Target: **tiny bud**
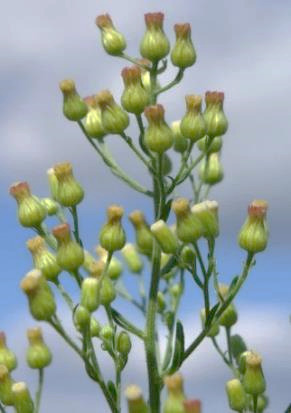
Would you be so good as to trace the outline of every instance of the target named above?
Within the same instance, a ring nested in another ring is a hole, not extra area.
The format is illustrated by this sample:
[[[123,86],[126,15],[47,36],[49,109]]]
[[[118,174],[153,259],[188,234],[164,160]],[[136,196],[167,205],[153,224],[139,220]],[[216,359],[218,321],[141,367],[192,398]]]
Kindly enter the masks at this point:
[[[239,379],[232,379],[226,383],[226,392],[228,397],[229,407],[233,410],[239,412],[241,412],[245,410],[246,406],[246,395],[243,387]]]
[[[97,100],[95,96],[90,96],[85,98],[84,99],[85,104],[86,102],[88,108],[88,112],[84,122],[84,128],[88,135],[92,138],[100,139],[103,138],[106,134],[106,132],[103,126],[102,121],[102,115],[100,107],[97,102]]]
[[[118,31],[116,29],[113,24],[112,20],[109,14],[99,15],[96,19],[96,24],[101,32],[101,36],[102,44],[106,52],[111,55],[116,56],[120,55],[125,50],[126,46],[126,41],[123,35]]]
[[[164,116],[165,111],[162,105],[159,104],[146,107],[144,113],[146,117],[148,122],[148,126],[145,131],[144,139],[147,146],[151,151],[161,154],[167,150],[173,145],[174,139],[173,134],[171,129],[165,121]]]
[[[253,396],[257,396],[265,392],[266,386],[261,364],[263,359],[256,353],[252,352],[248,352],[245,359],[246,363],[246,368],[243,379],[243,384],[245,391]]]
[[[100,331],[100,336],[103,340],[108,341],[112,340],[114,335],[114,332],[111,326],[110,325],[106,325],[102,327]]]
[[[63,94],[63,111],[64,115],[68,120],[75,121],[79,121],[86,116],[88,110],[86,105],[79,95],[76,90],[75,83],[73,80],[67,79],[62,81],[61,81],[59,85],[60,89]]]
[[[182,285],[180,284],[173,284],[170,288],[169,292],[172,297],[172,298],[176,299],[179,298],[182,292]]]
[[[53,200],[49,198],[42,198],[40,201],[43,206],[44,206],[46,210],[48,215],[51,216],[56,215],[56,214],[59,210],[59,205]]]
[[[5,334],[2,330],[0,333],[0,365],[3,365],[10,371],[14,370],[17,366],[17,360],[15,354],[7,347],[6,342],[6,336]]]
[[[8,368],[4,364],[0,364],[0,401],[6,406],[12,406],[14,402],[13,397],[12,388],[12,384],[13,386],[14,382],[10,376]]]
[[[52,232],[58,242],[56,259],[59,266],[63,269],[70,272],[76,271],[83,263],[84,259],[84,252],[81,246],[76,242],[71,239],[70,228],[69,224],[65,223],[57,226],[53,228]]]
[[[43,340],[42,333],[41,329],[39,327],[35,327],[27,330],[27,334],[28,340],[30,345],[27,350],[26,357],[27,362],[30,368],[35,369],[42,369],[46,367],[51,363],[52,359],[52,355],[49,349]]]
[[[213,153],[209,155],[208,159],[204,159],[202,163],[199,171],[199,175],[202,182],[209,185],[213,185],[218,183],[222,180],[224,175],[222,165],[221,165],[218,153]]]
[[[91,337],[99,337],[101,329],[101,325],[100,324],[94,317],[91,317],[90,322],[90,331]]]
[[[201,413],[201,401],[197,399],[192,399],[194,400],[186,400],[184,401],[184,405],[185,413]]]
[[[249,205],[248,212],[248,216],[238,235],[238,240],[240,247],[251,253],[256,253],[262,251],[266,248],[268,240],[269,233],[266,221],[266,214],[268,206],[267,202],[263,200],[255,200]]]
[[[130,338],[127,332],[125,331],[123,331],[118,334],[116,342],[116,348],[118,352],[124,356],[127,356],[129,353],[132,347]]]
[[[125,232],[121,224],[121,221],[124,211],[122,207],[115,205],[113,205],[107,208],[107,217],[108,219],[106,224],[102,228],[99,237],[101,246],[107,251],[111,253],[118,250],[122,249],[126,241],[126,237]]]
[[[176,215],[177,225],[177,230],[176,228],[178,238],[183,242],[188,243],[192,243],[197,241],[203,234],[203,227],[199,219],[191,212],[189,202],[186,198],[178,198],[172,202],[172,209]]]
[[[182,377],[180,373],[176,373],[171,376],[166,376],[164,380],[166,386],[168,391],[168,396],[165,401],[164,406],[164,413],[184,413],[184,406],[185,396],[183,388],[183,381]]]
[[[238,364],[240,373],[243,374],[245,373],[246,369],[246,359],[247,355],[251,353],[250,351],[244,351],[244,352],[240,354],[239,358],[239,362]]]
[[[131,272],[139,274],[142,271],[143,267],[143,263],[134,245],[127,243],[121,251],[124,258],[128,267]]]
[[[101,110],[101,115],[102,123],[106,133],[116,134],[120,134],[124,132],[124,130],[128,127],[129,123],[129,118],[127,113],[118,105],[116,103],[111,93],[107,90],[102,90],[96,97],[97,103]]]
[[[26,383],[22,382],[17,382],[12,385],[12,390],[14,402],[14,407],[16,411],[16,413],[33,413],[34,411],[34,405]]]
[[[219,136],[216,137],[211,139],[209,137],[205,136],[198,141],[197,145],[200,151],[210,153],[215,153],[220,151],[222,147],[222,138]]]
[[[153,235],[158,242],[163,252],[169,254],[174,254],[176,251],[178,247],[178,241],[175,235],[163,220],[160,220],[156,222],[151,226],[151,231]]]
[[[126,388],[125,392],[125,396],[127,400],[128,406],[128,413],[148,413],[148,409],[143,397],[141,389],[137,386],[135,385],[131,385]]]
[[[138,65],[131,67],[127,67],[122,70],[122,76],[124,83],[125,88],[122,94],[121,98],[121,102],[124,109],[128,112],[138,115],[142,113],[144,109],[149,103],[149,94],[144,88],[142,84],[141,74],[141,70]]]
[[[237,321],[238,317],[237,312],[235,308],[234,304],[231,303],[226,309],[222,314],[219,319],[219,324],[222,326],[229,328],[233,326]]]
[[[81,297],[80,302],[82,306],[86,308],[89,312],[94,312],[98,307],[100,303],[99,291],[100,289],[99,281],[95,278],[91,277],[88,277],[83,280],[81,288]]]
[[[135,229],[136,241],[136,243],[141,253],[146,255],[151,256],[152,252],[153,244],[153,237],[149,227],[142,212],[138,210],[132,212],[129,216],[129,218]]]
[[[206,92],[205,96],[206,108],[204,114],[203,114],[206,126],[207,134],[211,139],[217,136],[221,136],[221,135],[225,134],[228,128],[228,122],[223,110],[224,92]]]
[[[173,148],[176,152],[183,153],[185,152],[188,147],[188,141],[184,136],[181,131],[180,124],[181,126],[181,121],[174,121],[173,123],[172,121],[171,127],[174,139],[174,143]]]
[[[143,57],[153,62],[157,62],[161,59],[165,57],[169,53],[170,47],[169,41],[166,36],[163,30],[164,13],[147,13],[145,15],[146,31],[144,35],[140,44],[140,52]]]
[[[202,97],[195,95],[187,95],[185,98],[187,111],[183,118],[182,118],[180,126],[181,132],[185,138],[190,139],[193,143],[204,137],[206,133],[206,127],[204,119],[201,112]]]
[[[208,330],[207,335],[209,337],[214,337],[218,335],[220,330],[219,325],[218,323],[212,323],[212,325],[210,329]],[[203,329],[205,327],[206,315],[206,313],[205,308],[202,308],[200,312],[200,317]]]
[[[74,312],[74,318],[73,316],[74,324],[75,326],[78,331],[84,331],[90,324],[90,316],[91,318],[90,312],[86,307],[82,305],[78,305]]]
[[[194,263],[196,255],[194,251],[190,246],[186,245],[187,246],[184,246],[181,252],[180,257],[179,266],[182,268],[186,268],[189,264],[191,267]]]
[[[189,23],[183,24],[175,24],[174,28],[176,35],[176,42],[172,50],[171,55],[172,64],[182,69],[184,69],[191,66],[195,63],[196,59],[196,52],[193,45],[191,37],[191,27]]]
[[[46,209],[41,203],[39,199],[35,196],[31,194],[29,186],[27,182],[17,182],[10,187],[10,193],[16,200],[18,205],[18,209],[17,213],[20,224],[25,227],[39,227],[40,225],[46,217],[47,213]]]
[[[84,197],[84,193],[83,189],[79,183],[75,179],[73,175],[72,166],[68,161],[63,163],[55,164],[54,169],[55,175],[58,181],[57,194],[57,200],[62,206],[67,207],[72,207],[78,205],[82,201]]]

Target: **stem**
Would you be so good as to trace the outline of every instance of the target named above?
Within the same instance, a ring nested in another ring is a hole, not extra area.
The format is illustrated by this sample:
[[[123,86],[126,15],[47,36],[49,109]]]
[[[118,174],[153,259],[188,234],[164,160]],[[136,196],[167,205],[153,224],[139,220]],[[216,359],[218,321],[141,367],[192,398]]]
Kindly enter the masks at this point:
[[[233,365],[233,360],[231,346],[231,328],[227,327],[225,329],[226,333],[226,337],[228,353],[229,361],[230,364]]]
[[[115,284],[115,289],[118,295],[131,303],[137,308],[145,315],[145,309],[144,305],[140,303],[129,293],[125,287],[119,280],[117,284]]]
[[[73,218],[74,227],[74,231],[73,231],[76,242],[81,246],[83,246],[83,244],[80,238],[79,231],[79,223],[77,210],[77,206],[75,205],[69,209]]]
[[[6,409],[5,408],[0,401],[0,409],[1,413],[6,413]]]
[[[253,399],[254,409],[254,413],[257,413],[257,406],[258,396],[257,395],[253,395]]]
[[[175,78],[170,83],[165,86],[158,89],[155,93],[156,97],[157,96],[162,93],[170,89],[176,85],[182,80],[184,74],[184,70],[186,69],[182,69],[180,68]]]
[[[83,355],[82,351],[67,334],[63,327],[62,326],[60,321],[55,314],[54,319],[49,320],[48,322],[58,333],[74,351],[83,359]]]
[[[40,409],[40,405],[42,393],[44,380],[44,369],[39,369],[38,372],[39,372],[38,381],[38,388],[36,393],[35,402],[35,408],[34,413],[39,413]]]
[[[65,301],[70,309],[72,310],[74,309],[74,305],[73,301],[70,296],[65,290],[62,285],[57,278],[54,282],[54,283],[57,287]]]
[[[132,57],[123,52],[122,52],[119,57],[120,57],[140,67],[145,70],[149,71],[151,69],[146,65],[145,65],[139,62],[138,59]]]
[[[145,131],[141,115],[136,115],[136,118],[139,129],[140,130],[139,141],[140,146],[144,153],[145,153],[150,157],[152,158],[152,156],[145,144],[144,141],[144,133]]]
[[[149,162],[137,148],[132,141],[132,139],[123,132],[121,135],[125,141],[128,145],[133,151],[137,156],[149,170],[149,171],[153,172],[153,169],[150,162]]]
[[[232,371],[235,377],[239,378],[239,373],[237,369],[235,368],[233,364],[231,364],[218,344],[216,339],[217,338],[213,337],[211,339],[214,346],[217,351],[225,363]]]

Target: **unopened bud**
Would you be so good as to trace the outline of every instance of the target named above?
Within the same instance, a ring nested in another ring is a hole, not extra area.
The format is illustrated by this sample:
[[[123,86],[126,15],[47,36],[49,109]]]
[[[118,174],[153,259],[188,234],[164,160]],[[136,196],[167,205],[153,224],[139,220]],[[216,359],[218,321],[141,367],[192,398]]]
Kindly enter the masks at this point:
[[[261,357],[257,353],[249,352],[246,356],[246,368],[243,379],[243,385],[246,392],[254,396],[257,396],[265,392],[266,385],[261,365],[262,361]]]
[[[213,185],[218,183],[222,180],[224,175],[222,165],[220,161],[218,153],[213,153],[209,155],[209,157],[202,162],[199,172],[199,175],[202,182],[209,185]]]
[[[193,143],[204,137],[206,133],[206,127],[204,119],[201,111],[202,97],[195,95],[187,95],[185,98],[187,111],[181,121],[180,127],[181,131],[185,138],[190,139]]]
[[[10,371],[14,370],[17,366],[17,360],[15,354],[7,347],[6,342],[6,336],[5,334],[2,330],[0,333],[0,365],[4,365]]]
[[[76,242],[71,239],[70,227],[69,224],[62,224],[53,228],[53,234],[57,240],[58,244],[57,249],[57,253],[56,257],[58,265],[63,269],[67,271],[72,272],[76,271],[83,263],[84,259],[84,252],[81,246]]]
[[[101,110],[97,102],[97,100],[95,96],[89,96],[84,99],[84,100],[88,107],[88,112],[84,122],[84,128],[88,135],[92,138],[100,139],[104,137],[106,134],[106,132],[103,126],[102,121],[102,115]]]
[[[102,228],[99,237],[101,246],[107,251],[111,253],[117,250],[122,249],[126,241],[126,237],[125,232],[121,224],[121,221],[124,211],[122,207],[115,205],[113,205],[107,208],[107,217],[108,219],[106,224]]]
[[[49,349],[45,343],[44,343],[41,329],[38,327],[27,330],[27,335],[29,343],[30,344],[27,350],[26,357],[27,362],[29,366],[33,369],[42,369],[46,367],[51,363],[52,359],[52,355]]]
[[[210,153],[215,153],[220,151],[222,147],[222,138],[219,136],[216,137],[212,139],[208,138],[210,137],[205,136],[197,142],[197,145],[200,151]]]
[[[91,317],[90,324],[90,331],[91,337],[99,337],[101,329],[101,326],[99,322],[93,317]]]
[[[122,94],[121,98],[121,102],[124,109],[128,112],[138,115],[142,113],[144,109],[149,103],[149,94],[144,88],[142,84],[141,75],[141,69],[137,66],[133,66],[131,67],[127,67],[122,70],[122,76],[124,83],[125,88]]]
[[[165,401],[164,406],[164,413],[184,413],[184,406],[185,396],[183,388],[183,381],[182,377],[180,373],[175,373],[174,375],[165,377],[164,381],[168,391],[168,396]]]
[[[185,138],[181,131],[181,129],[180,124],[181,126],[181,121],[174,121],[173,123],[172,121],[171,127],[174,139],[174,143],[173,148],[175,151],[180,153],[184,153],[188,147],[188,142],[187,138]]]
[[[142,212],[138,210],[132,212],[129,216],[129,218],[135,229],[136,241],[136,243],[141,253],[145,254],[146,255],[151,256],[152,252],[153,244],[153,237],[149,227]]]
[[[64,116],[68,119],[72,121],[79,121],[86,116],[88,110],[87,106],[81,98],[76,90],[75,83],[73,80],[67,79],[62,81],[61,81],[59,85],[60,89],[63,94],[63,110]]]
[[[101,36],[102,44],[106,52],[111,55],[117,56],[121,54],[125,50],[126,46],[126,41],[124,36],[118,31],[116,29],[113,24],[112,20],[109,14],[99,15],[96,19],[96,24],[101,32]]]
[[[100,331],[100,336],[103,340],[108,341],[112,340],[114,335],[114,332],[111,326],[110,325],[106,325],[102,327]]]
[[[116,297],[116,293],[114,285],[110,278],[109,279],[108,275],[103,279],[100,291],[100,301],[102,305],[107,306],[111,304],[115,299]]]
[[[220,330],[219,325],[217,322],[213,323],[212,321],[212,325],[211,327],[208,331],[206,335],[209,337],[214,337],[218,335]],[[200,312],[200,317],[203,329],[205,327],[206,317],[206,312],[205,308],[202,308]]]
[[[34,406],[30,393],[26,384],[27,383],[21,382],[17,382],[12,385],[12,390],[14,402],[14,407],[16,411],[16,413],[33,413],[34,411]]]
[[[14,382],[11,377],[8,369],[4,364],[0,364],[0,402],[4,404],[6,406],[12,406],[14,401],[13,399],[12,386]]]
[[[229,306],[224,310],[219,319],[219,324],[222,326],[229,328],[233,326],[237,321],[238,317],[237,312],[235,308],[234,304],[230,303],[232,304],[227,305]]]
[[[228,122],[223,110],[224,92],[211,92],[207,91],[205,95],[206,108],[204,114],[205,124],[206,122],[207,135],[211,138],[225,134],[228,128]]]
[[[170,49],[170,45],[168,40],[163,30],[164,13],[147,13],[145,15],[146,31],[144,35],[140,44],[140,52],[143,57],[148,59],[153,62],[156,62],[168,55]]]
[[[186,198],[178,198],[172,202],[172,209],[176,215],[177,223],[177,227],[176,229],[178,238],[183,242],[188,243],[192,243],[197,241],[203,234],[203,227],[199,219],[191,212],[189,202]]]
[[[125,331],[121,331],[117,337],[116,342],[116,348],[118,352],[124,356],[127,356],[129,353],[131,349],[131,341],[129,336],[127,332]]]
[[[46,210],[48,215],[51,216],[56,215],[56,214],[59,210],[59,205],[53,199],[47,198],[42,198],[40,201],[43,206],[44,206]]]
[[[73,318],[75,326],[78,331],[84,331],[90,324],[90,319],[91,315],[89,310],[84,306],[82,305],[78,305],[74,312],[74,316]]]
[[[115,101],[110,91],[104,90],[96,95],[97,103],[101,110],[101,115],[102,123],[106,133],[116,134],[120,134],[124,132],[124,130],[128,127],[129,123],[129,119],[128,115]]]
[[[228,397],[229,407],[233,410],[238,412],[242,412],[245,410],[246,406],[246,395],[243,386],[240,381],[239,379],[232,379],[226,383],[226,392]]]
[[[151,231],[153,235],[158,242],[163,252],[169,254],[174,254],[176,251],[178,247],[178,241],[175,235],[163,220],[160,220],[156,222],[151,226]]]
[[[148,413],[148,409],[143,397],[141,389],[137,386],[135,385],[131,385],[126,388],[125,395],[128,405],[128,413]]]
[[[174,139],[173,134],[171,129],[165,121],[164,116],[165,111],[162,105],[159,104],[146,107],[144,112],[148,122],[148,126],[145,131],[144,139],[147,146],[151,151],[161,154],[167,150],[173,145]]]
[[[231,351],[236,360],[239,360],[240,355],[247,350],[246,344],[245,343],[243,339],[240,335],[232,335],[230,338],[230,343]]]
[[[96,249],[97,254],[100,256],[100,260],[91,265],[90,271],[91,275],[96,276],[101,275],[105,267],[106,261],[107,261],[108,253],[105,249],[100,246],[99,245]],[[110,261],[109,266],[107,270],[107,274],[111,280],[117,280],[120,276],[121,275],[123,270],[122,263],[117,258],[113,256]]]
[[[49,186],[50,192],[52,199],[56,201],[57,200],[58,186],[58,180],[55,174],[54,168],[51,168],[47,170],[47,174]]]
[[[196,59],[196,52],[193,45],[191,37],[191,27],[189,23],[183,24],[175,24],[174,28],[176,35],[176,42],[172,50],[171,55],[172,64],[182,69],[184,69],[191,66],[195,63]]]
[[[54,171],[58,181],[57,200],[62,206],[69,207],[75,206],[83,200],[84,194],[83,188],[81,186],[75,179],[73,175],[72,166],[68,161],[63,163],[59,163],[54,166]]]
[[[139,273],[141,272],[143,268],[143,264],[142,260],[137,251],[134,245],[127,243],[121,251],[127,265],[131,272],[135,273]]]
[[[180,257],[179,266],[183,268],[186,268],[189,264],[191,267],[194,263],[196,255],[193,249],[188,245],[187,245],[185,246],[184,246],[181,252]]]
[[[197,399],[192,399],[194,400],[186,400],[184,401],[184,405],[185,413],[200,413],[202,412],[201,407],[201,401]]]
[[[96,278],[90,277],[88,277],[83,280],[81,288],[81,297],[80,301],[81,305],[85,307],[88,311],[93,312],[97,309],[100,303],[99,290],[100,289],[99,282]]]
[[[191,208],[191,212],[196,215],[199,219],[203,227],[204,233],[203,235],[208,239],[215,238],[219,235],[218,212],[218,203],[215,201],[211,201],[207,200],[200,203],[196,204]]]

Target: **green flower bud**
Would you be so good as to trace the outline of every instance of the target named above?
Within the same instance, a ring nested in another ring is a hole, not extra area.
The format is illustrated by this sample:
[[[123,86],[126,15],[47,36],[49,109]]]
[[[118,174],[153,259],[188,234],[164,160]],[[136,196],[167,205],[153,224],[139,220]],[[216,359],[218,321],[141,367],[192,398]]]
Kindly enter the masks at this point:
[[[56,215],[59,209],[59,205],[53,200],[49,198],[42,198],[40,201],[43,206],[44,206],[46,210],[48,215],[51,216]]]
[[[54,171],[58,181],[57,201],[63,206],[67,207],[71,207],[75,206],[81,202],[84,197],[84,193],[83,189],[79,183],[74,178],[72,170],[72,166],[69,162],[61,163],[54,166]]]
[[[229,305],[226,309],[222,314],[219,319],[219,324],[222,326],[229,328],[234,325],[237,321],[238,317],[237,312],[234,305],[233,304],[229,304]]]
[[[18,219],[21,225],[25,227],[39,227],[40,225],[46,217],[47,214],[46,209],[41,203],[39,199],[31,194],[29,186],[27,182],[17,182],[10,187],[10,194],[16,199],[18,206]]]
[[[206,184],[213,185],[220,182],[223,178],[224,175],[222,166],[219,159],[219,155],[217,153],[213,153],[209,155],[208,159],[204,159],[204,160],[201,165],[199,173],[200,178],[202,182]]]
[[[201,401],[197,399],[192,399],[194,400],[186,400],[183,402],[185,411],[185,413],[201,413]]]
[[[101,115],[102,123],[106,133],[116,134],[120,135],[128,127],[129,123],[129,118],[127,113],[118,105],[116,103],[111,93],[107,90],[102,90],[96,97],[97,103],[101,110]]]
[[[157,304],[158,310],[156,310],[160,313],[163,313],[166,307],[166,304],[164,294],[160,291],[158,291],[157,298]]]
[[[124,356],[126,356],[128,355],[130,351],[132,346],[131,341],[129,335],[126,331],[123,331],[118,334],[116,342],[116,348],[118,352]]]
[[[76,242],[71,239],[70,228],[69,224],[65,223],[57,226],[53,228],[53,234],[57,240],[58,244],[57,249],[57,253],[56,257],[58,265],[63,269],[70,272],[74,272],[83,264],[84,260],[84,252],[81,246]]]
[[[240,335],[233,335],[230,337],[230,341],[231,351],[236,360],[239,360],[240,355],[247,350],[246,344],[245,343],[243,339]]]
[[[100,337],[105,341],[109,341],[113,339],[114,333],[114,332],[111,326],[110,325],[106,325],[102,327],[100,331]]]
[[[100,291],[100,301],[102,305],[107,306],[111,304],[115,299],[116,298],[116,294],[114,286],[111,280],[108,276],[108,275],[103,279]]]
[[[150,93],[152,88],[150,74],[151,62],[147,59],[145,59],[143,58],[138,60],[138,63],[147,67],[149,69],[141,68],[141,79],[142,85],[147,92]],[[160,86],[157,81],[157,87],[161,87]]]
[[[174,121],[173,123],[172,121],[171,127],[174,138],[174,143],[173,148],[176,152],[183,153],[185,152],[188,147],[188,141],[184,136],[181,131],[181,126],[180,128],[181,122],[182,121]]]
[[[12,406],[14,402],[14,399],[12,391],[12,386],[14,382],[10,376],[9,371],[5,365],[4,364],[0,364],[0,402],[7,406]]]
[[[102,121],[102,117],[101,110],[97,102],[97,100],[95,96],[89,96],[84,99],[84,102],[87,104],[88,108],[88,112],[84,122],[84,128],[87,134],[92,138],[100,139],[104,137],[106,134],[106,132],[103,126]]]
[[[267,202],[263,200],[255,200],[248,206],[248,216],[238,235],[238,240],[240,247],[251,253],[256,253],[262,251],[266,248],[268,240],[269,233],[266,221],[266,214],[268,206]]]
[[[218,335],[220,330],[219,325],[218,323],[214,323],[210,329],[207,334],[208,337],[214,337]],[[200,312],[200,317],[202,325],[203,329],[204,328],[206,319],[206,313],[205,308],[202,308]]]
[[[56,305],[53,293],[48,284],[45,278],[42,274],[40,270],[36,269],[27,273],[26,275],[22,280],[20,286],[27,296],[29,304],[30,311],[33,317],[37,320],[49,321],[56,311]]]
[[[86,116],[88,109],[85,103],[79,95],[76,90],[75,83],[73,80],[67,79],[62,81],[59,85],[60,89],[63,94],[63,113],[65,117],[69,120],[74,121],[79,121]]]
[[[182,198],[178,198],[172,202],[172,209],[176,215],[177,223],[177,227],[176,229],[178,238],[183,242],[188,243],[192,243],[197,241],[203,234],[203,227],[200,221],[196,216],[196,215],[191,212],[188,199]]]
[[[51,281],[55,281],[61,271],[61,269],[56,260],[56,258],[47,248],[44,240],[41,236],[37,236],[28,240],[26,244],[28,249],[31,253],[33,259],[34,267],[40,270],[46,279]]]
[[[91,268],[92,264],[94,266],[97,262],[95,258],[93,257],[91,253],[86,250],[84,250],[84,261],[82,265],[86,272],[89,273],[91,272]]]
[[[243,387],[239,379],[231,379],[233,380],[229,380],[226,384],[226,392],[228,397],[229,407],[233,410],[241,413],[245,410],[246,406],[246,395]]]
[[[162,252],[161,257],[161,268],[163,268],[168,262],[171,256],[170,254],[166,254]],[[168,280],[169,280],[174,277],[177,268],[175,266],[172,270],[167,273],[163,275],[163,279]]]
[[[156,222],[151,226],[151,231],[153,235],[158,242],[163,252],[169,254],[174,254],[176,251],[178,247],[178,241],[175,235],[163,220],[160,220]]]
[[[90,325],[91,317],[90,312],[86,307],[82,305],[78,305],[74,312],[74,322],[75,326],[78,331],[83,331]]]
[[[6,342],[6,336],[5,334],[2,330],[0,333],[0,365],[3,365],[10,371],[14,370],[17,366],[17,360],[15,354],[7,347]]]
[[[144,400],[141,389],[137,386],[135,385],[131,385],[126,388],[125,395],[127,400],[128,406],[128,413],[149,413],[148,407],[147,406]]]
[[[168,391],[168,396],[165,401],[164,406],[163,413],[185,413],[184,406],[185,396],[183,388],[183,381],[182,377],[180,373],[175,373],[174,375],[165,377],[164,381]]]
[[[12,385],[12,390],[14,402],[14,406],[16,413],[33,413],[34,411],[34,406],[30,393],[26,384],[27,383],[21,382],[17,382]]]
[[[58,180],[55,174],[54,168],[51,168],[47,170],[47,173],[49,186],[51,197],[52,199],[56,201],[57,200],[58,186]]]
[[[121,98],[121,102],[124,109],[128,112],[138,115],[142,113],[144,109],[149,103],[149,94],[144,88],[142,84],[141,77],[141,69],[137,66],[133,66],[131,67],[127,67],[122,70],[122,76],[125,88],[122,94]]]
[[[200,151],[210,153],[215,153],[220,151],[222,147],[222,138],[219,136],[216,137],[212,139],[206,136],[204,137],[198,141],[197,145]]]
[[[113,256],[110,261],[107,273],[110,279],[115,280],[119,278],[122,273],[123,269],[122,264],[117,258]],[[107,261],[108,253],[105,249],[100,246],[97,246],[96,251],[98,255],[99,255],[101,260],[96,263],[92,266],[91,267],[91,273],[97,271],[101,275],[105,267],[106,261]]]
[[[249,351],[244,351],[244,352],[240,354],[239,358],[239,362],[238,364],[240,373],[243,374],[245,374],[246,368],[246,359],[247,355],[251,354],[251,352]]]
[[[196,255],[194,251],[190,246],[186,245],[187,246],[184,246],[181,252],[180,257],[179,265],[181,268],[185,268],[189,265],[192,266],[195,260]]]
[[[145,15],[146,31],[140,44],[140,52],[143,57],[153,62],[157,62],[168,54],[170,49],[170,45],[168,40],[163,30],[164,13],[147,13]]]
[[[190,139],[193,143],[204,137],[206,133],[206,127],[205,122],[203,116],[201,112],[202,98],[196,95],[188,95],[185,97],[186,105],[186,113],[182,119],[180,125],[181,133],[185,136],[183,137]]]
[[[101,32],[101,36],[102,44],[106,52],[111,55],[116,56],[120,55],[125,50],[126,46],[126,41],[123,35],[118,31],[116,29],[113,24],[112,20],[109,14],[104,14],[106,15],[101,15],[96,18],[96,24]]]
[[[93,312],[97,309],[100,303],[100,287],[99,282],[96,278],[90,277],[89,278],[85,278],[82,283],[81,290],[81,297],[80,301],[81,305],[85,307],[88,311]]]
[[[203,116],[205,121],[207,131],[207,135],[211,138],[225,134],[228,128],[228,122],[223,110],[224,92],[211,92],[207,91],[205,95],[206,108]]]
[[[161,154],[168,150],[172,145],[174,140],[172,131],[165,121],[164,116],[165,112],[163,106],[159,104],[155,105],[149,106],[144,111],[146,117],[148,121],[148,126],[145,131],[144,138],[146,144],[149,149],[154,152]]]
[[[243,379],[243,384],[245,391],[253,396],[257,396],[263,393],[266,389],[266,385],[261,365],[262,361],[261,357],[257,353],[249,352],[246,356],[246,368]]]
[[[184,69],[191,66],[195,63],[196,59],[196,52],[193,45],[191,37],[191,27],[189,23],[184,24],[175,24],[174,28],[176,35],[176,42],[172,50],[171,55],[172,64],[182,69]]]
[[[30,345],[27,350],[26,357],[27,362],[30,368],[35,369],[42,369],[46,367],[51,363],[52,359],[52,355],[49,349],[45,343],[44,344],[41,328],[35,327],[27,330],[27,334],[28,340]]]
[[[135,229],[136,233],[136,243],[138,247],[140,252],[151,257],[153,245],[153,237],[149,227],[142,212],[138,210],[132,212],[129,216],[129,218]]]
[[[204,231],[204,237],[208,239],[216,238],[219,234],[218,213],[218,203],[215,201],[211,201],[207,200],[200,203],[196,204],[191,208],[191,212],[197,216],[202,224]]]
[[[121,251],[123,256],[130,271],[137,274],[141,272],[143,268],[143,263],[134,245],[127,243]]]
[[[91,337],[99,337],[101,329],[101,325],[100,324],[94,317],[91,317],[90,322],[90,331]]]
[[[172,170],[172,162],[170,157],[165,153],[164,153],[162,161],[162,172],[163,176],[166,176],[170,174]]]
[[[107,208],[107,216],[108,220],[106,224],[102,228],[99,237],[101,246],[107,251],[111,253],[117,250],[122,249],[126,242],[126,237],[124,229],[122,228],[121,221],[124,211],[122,207],[115,205],[113,205]]]

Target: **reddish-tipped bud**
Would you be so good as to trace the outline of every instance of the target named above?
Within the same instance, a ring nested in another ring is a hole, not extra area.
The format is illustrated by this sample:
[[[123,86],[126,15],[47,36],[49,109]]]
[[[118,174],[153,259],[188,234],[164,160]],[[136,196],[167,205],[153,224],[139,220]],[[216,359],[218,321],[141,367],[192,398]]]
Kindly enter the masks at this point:
[[[58,265],[63,269],[67,271],[74,271],[78,269],[83,263],[84,259],[84,252],[81,246],[76,242],[71,239],[71,235],[70,228],[69,224],[65,223],[57,226],[53,228],[53,234],[58,242],[57,253],[56,257]]]
[[[128,127],[129,123],[129,118],[126,112],[118,105],[116,103],[113,96],[109,90],[103,90],[96,95],[96,99],[99,106],[101,110],[101,115],[102,123],[104,128],[107,133],[116,134],[121,134]]]
[[[140,52],[143,57],[148,59],[153,62],[156,62],[163,58],[168,54],[170,49],[170,45],[168,40],[163,30],[164,13],[149,13],[145,14],[145,21],[147,29],[140,44]]]
[[[197,399],[192,399],[194,400],[186,400],[184,401],[184,405],[185,413],[201,413],[201,401]]]
[[[86,116],[87,112],[87,107],[86,105],[79,95],[76,89],[74,81],[70,79],[66,79],[60,82],[59,87],[63,95],[63,110],[64,116],[68,119],[72,121],[79,121]]]
[[[172,131],[165,121],[164,116],[165,112],[163,106],[159,104],[155,105],[149,106],[144,111],[146,117],[148,121],[148,126],[145,132],[144,140],[147,146],[151,151],[156,152],[162,154],[172,146],[174,139]]]
[[[2,330],[0,333],[0,365],[4,365],[10,371],[14,370],[17,366],[17,360],[15,354],[7,347],[6,342],[6,336],[5,334]]]
[[[96,19],[96,24],[101,31],[101,38],[103,46],[106,52],[111,55],[119,55],[123,52],[126,47],[126,41],[123,35],[118,31],[116,29],[113,24],[112,20],[109,14],[105,14],[103,15],[99,15]]]
[[[182,133],[184,137],[190,139],[193,143],[204,137],[206,133],[206,125],[203,116],[201,112],[202,98],[197,95],[188,95],[185,97],[186,105],[186,113],[182,119],[180,127]]]
[[[139,66],[133,66],[131,67],[127,67],[123,69],[121,74],[124,82],[125,88],[121,97],[121,103],[125,110],[131,113],[137,114],[141,114],[149,102],[149,94],[144,88],[142,84],[141,74],[141,70]]]
[[[45,278],[49,280],[54,281],[60,273],[61,269],[57,263],[56,258],[47,248],[44,240],[41,236],[37,236],[28,240],[26,244],[28,249],[31,253],[33,260],[34,266],[41,271]]]
[[[62,206],[69,207],[75,206],[83,200],[84,194],[83,188],[81,186],[76,180],[73,175],[73,170],[71,162],[62,162],[64,163],[59,163],[55,165],[53,169],[54,169],[55,175],[58,181],[57,192],[57,200]]]
[[[97,101],[96,96],[89,96],[85,98],[84,99],[84,103],[85,102],[88,108],[88,112],[84,123],[84,127],[87,133],[91,138],[95,138],[99,139],[104,137],[106,134],[106,132],[103,126],[102,121],[101,109],[100,108]]]
[[[197,241],[203,234],[203,227],[200,221],[195,214],[191,213],[189,201],[185,198],[178,198],[172,202],[172,209],[176,215],[176,219],[177,221],[176,226],[176,230],[178,238],[183,242],[188,243],[192,243]]]
[[[225,134],[228,128],[228,122],[223,110],[224,94],[223,92],[211,92],[207,91],[205,95],[206,109],[204,113],[205,124],[206,122],[207,135],[211,138]]]
[[[101,230],[99,237],[101,246],[108,252],[113,252],[121,249],[125,246],[126,238],[125,232],[121,224],[121,221],[124,211],[122,207],[115,205],[113,205],[107,208],[107,222]]]
[[[129,216],[129,218],[135,229],[135,233],[136,243],[138,247],[140,252],[146,255],[151,256],[153,245],[153,237],[150,228],[145,219],[144,215],[141,211],[137,210],[132,212]]]
[[[179,68],[184,69],[191,66],[195,63],[196,59],[196,52],[193,45],[191,37],[191,27],[189,23],[183,24],[175,24],[174,28],[176,35],[176,42],[173,49],[171,53],[171,59],[173,64]]]

